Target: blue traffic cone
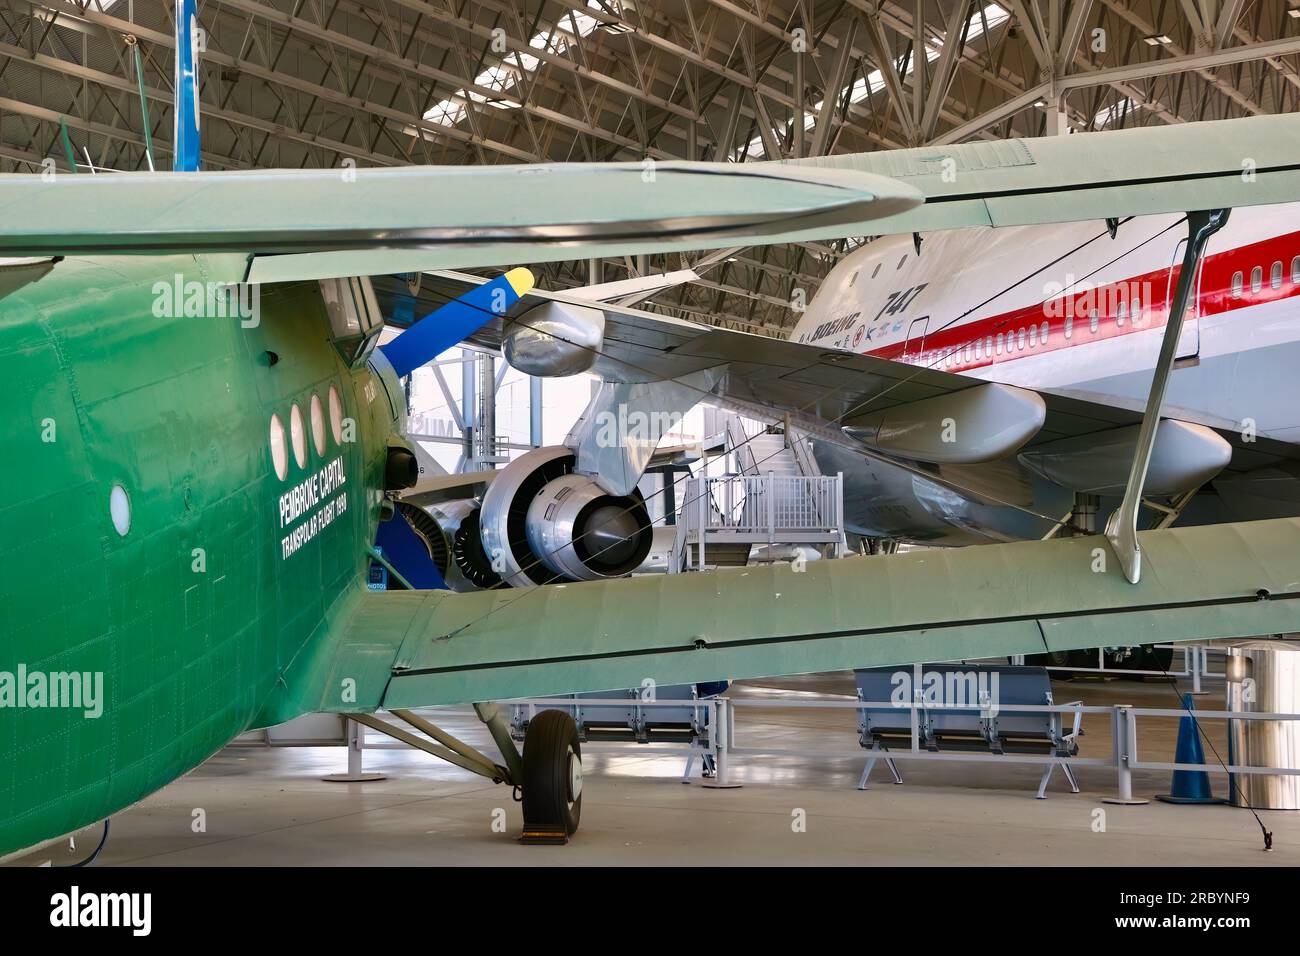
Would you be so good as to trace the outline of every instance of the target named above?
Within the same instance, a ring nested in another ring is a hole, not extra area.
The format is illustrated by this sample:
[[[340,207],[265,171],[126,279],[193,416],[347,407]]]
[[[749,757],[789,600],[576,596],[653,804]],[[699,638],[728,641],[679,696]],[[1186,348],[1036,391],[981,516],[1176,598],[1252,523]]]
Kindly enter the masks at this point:
[[[1173,804],[1221,804],[1227,801],[1213,796],[1208,771],[1174,770],[1170,795],[1157,795],[1156,799]],[[1188,713],[1180,719],[1175,759],[1175,763],[1204,765],[1205,761],[1198,727],[1195,718],[1191,713],[1193,709],[1193,699],[1191,694],[1184,694],[1183,707]]]

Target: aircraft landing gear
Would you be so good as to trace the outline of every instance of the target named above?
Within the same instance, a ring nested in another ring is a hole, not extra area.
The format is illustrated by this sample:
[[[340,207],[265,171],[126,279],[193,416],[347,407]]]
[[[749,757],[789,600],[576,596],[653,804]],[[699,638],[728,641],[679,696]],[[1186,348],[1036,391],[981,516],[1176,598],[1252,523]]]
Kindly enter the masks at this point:
[[[580,742],[575,722],[567,712],[546,709],[529,722],[524,740],[522,776],[521,780],[525,841],[531,843],[530,834],[550,833],[562,840],[578,830],[581,813],[582,793],[582,770]]]
[[[527,725],[522,756],[513,739],[504,709],[494,702],[475,703],[475,711],[487,728],[501,752],[505,765],[498,764],[479,750],[463,742],[412,711],[394,708],[389,712],[425,735],[413,734],[371,714],[350,714],[350,719],[480,776],[515,787],[521,800],[524,820],[522,843],[563,844],[579,828],[583,783],[580,741],[575,720],[565,711],[547,710],[538,713]]]

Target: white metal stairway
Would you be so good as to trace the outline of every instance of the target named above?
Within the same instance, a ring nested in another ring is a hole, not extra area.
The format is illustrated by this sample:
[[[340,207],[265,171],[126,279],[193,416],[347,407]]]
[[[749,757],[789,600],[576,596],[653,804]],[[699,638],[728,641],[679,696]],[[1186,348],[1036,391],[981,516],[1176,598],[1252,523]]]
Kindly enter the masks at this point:
[[[688,481],[669,566],[671,572],[748,564],[753,546],[766,546],[768,556],[779,546],[843,547],[842,477],[819,474],[805,443],[797,438],[788,445],[784,435],[761,432],[747,434],[738,418],[730,418],[726,427],[726,446],[739,473],[713,478],[693,478]]]

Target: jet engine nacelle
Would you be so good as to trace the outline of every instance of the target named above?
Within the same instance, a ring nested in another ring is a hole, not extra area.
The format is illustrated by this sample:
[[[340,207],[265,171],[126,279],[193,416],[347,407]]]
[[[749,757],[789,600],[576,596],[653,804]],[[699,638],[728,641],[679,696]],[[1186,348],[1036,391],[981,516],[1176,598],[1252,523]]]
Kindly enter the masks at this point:
[[[628,574],[642,564],[650,552],[653,535],[645,505],[638,489],[626,496],[611,495],[590,476],[575,473],[551,480],[531,502],[527,516],[527,534],[530,548],[546,567],[558,574],[576,580],[592,580]]]
[[[596,580],[627,575],[643,563],[650,550],[653,537],[650,519],[640,492],[634,488],[629,495],[611,495],[591,476],[573,472],[577,456],[564,445],[532,450],[506,466],[487,489],[480,514],[482,551],[505,582],[518,587],[562,581]]]
[[[1046,406],[1041,396],[1030,390],[998,383],[984,383],[959,390],[899,405],[856,417],[842,428],[848,435],[882,451],[905,458],[939,464],[971,464],[996,460],[1014,453],[1039,431],[1045,422]]]
[[[569,376],[587,371],[592,365],[603,342],[605,324],[603,312],[598,309],[548,301],[507,322],[504,332],[502,350],[508,364],[519,371],[531,375],[545,377]]]
[[[1125,491],[1141,428],[1136,424],[1102,432],[1056,440],[1022,453],[1019,458],[1029,468],[1052,481],[1076,492],[1103,495],[1121,495]],[[1220,473],[1232,459],[1232,445],[1208,426],[1174,419],[1159,421],[1143,490],[1148,495],[1174,495],[1197,489]]]
[[[480,506],[476,499],[461,499],[426,508],[426,512],[436,521],[448,546],[449,554],[444,580],[450,590],[460,592],[473,591],[501,586],[501,579],[484,551],[481,541]]]

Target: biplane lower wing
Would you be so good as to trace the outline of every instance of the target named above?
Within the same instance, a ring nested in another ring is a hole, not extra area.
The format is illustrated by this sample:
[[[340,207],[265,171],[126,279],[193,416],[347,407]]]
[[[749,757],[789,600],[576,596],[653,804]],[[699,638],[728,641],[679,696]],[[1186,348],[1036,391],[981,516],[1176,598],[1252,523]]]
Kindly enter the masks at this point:
[[[357,712],[641,686],[644,680],[667,684],[988,657],[1115,645],[1209,640],[1300,630],[1300,518],[1143,532],[1146,572],[1138,586],[1126,582],[1104,537],[1080,537],[809,563],[802,573],[782,565],[465,594],[442,592],[375,592],[358,594],[313,665],[290,677],[301,711]],[[339,698],[349,676],[358,692],[352,701]]]

